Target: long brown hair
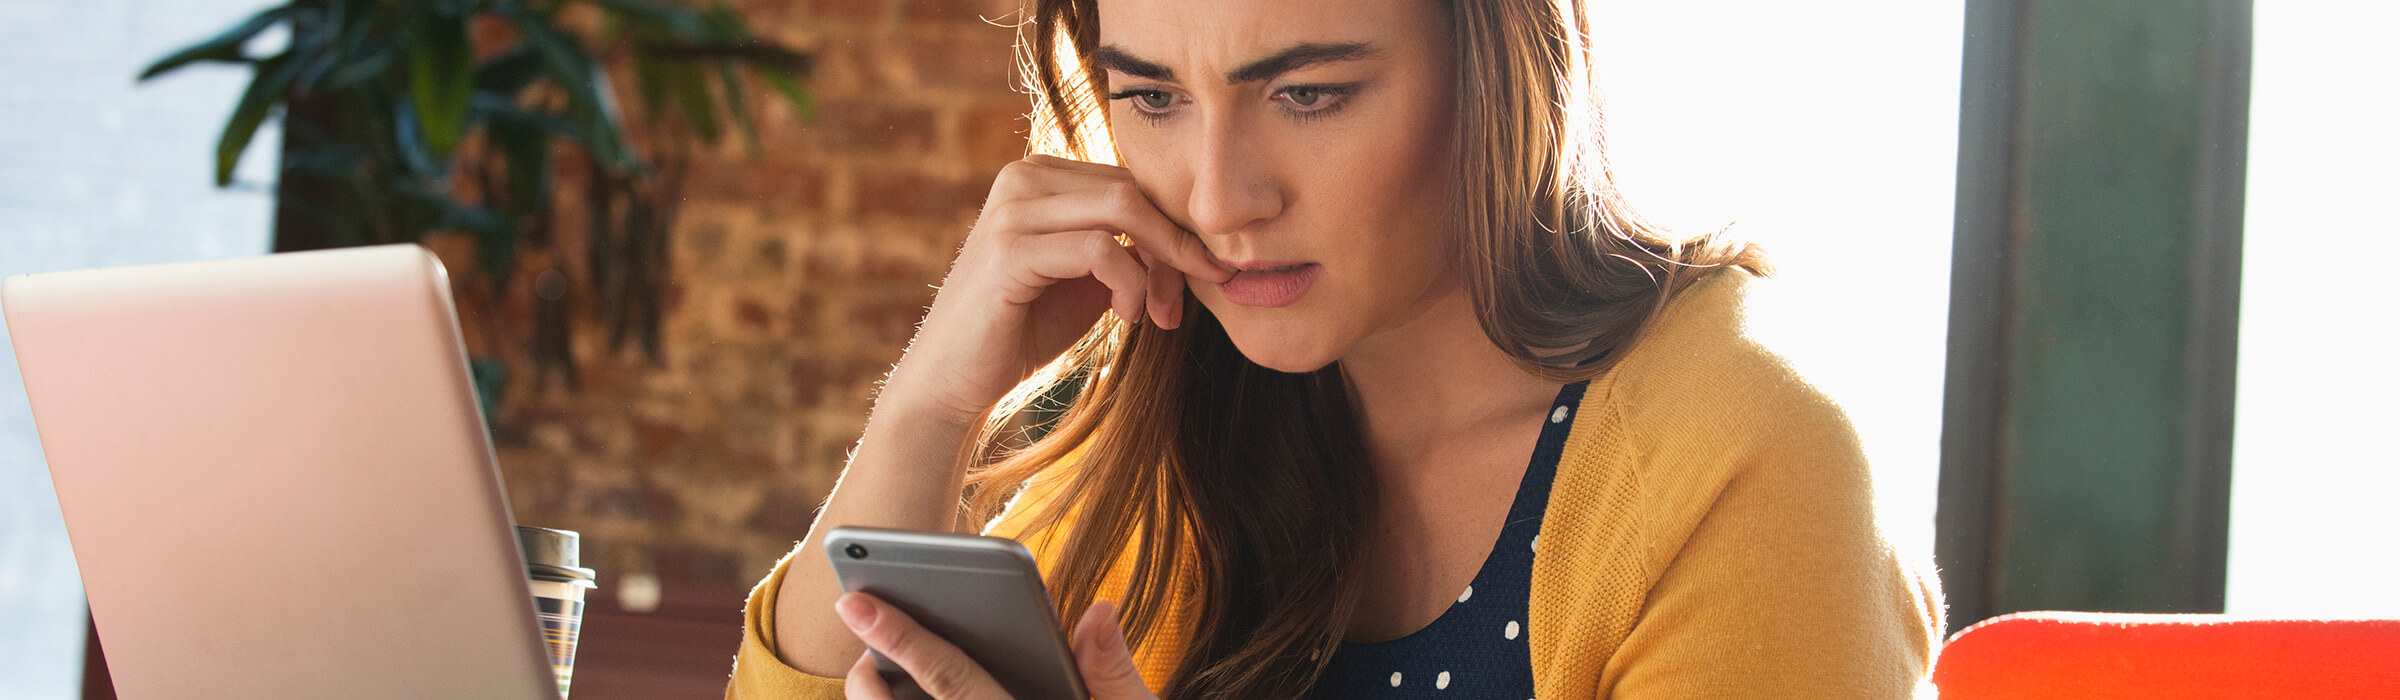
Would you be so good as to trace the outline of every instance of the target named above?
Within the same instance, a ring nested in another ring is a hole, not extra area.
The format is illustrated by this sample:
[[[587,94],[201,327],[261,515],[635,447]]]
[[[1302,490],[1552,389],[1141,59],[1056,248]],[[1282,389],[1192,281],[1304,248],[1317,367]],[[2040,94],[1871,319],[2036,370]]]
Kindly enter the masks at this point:
[[[1059,480],[1055,498],[1034,506],[1028,532],[1063,526],[1060,554],[1047,578],[1063,619],[1075,619],[1097,598],[1118,597],[1129,641],[1143,645],[1171,607],[1186,610],[1190,624],[1168,697],[1295,697],[1307,691],[1339,645],[1364,588],[1354,574],[1376,516],[1376,486],[1339,365],[1297,375],[1270,370],[1247,361],[1206,308],[1187,296],[1184,328],[1172,332],[1106,315],[1081,341],[996,406],[980,437],[970,512],[986,518],[1035,475]],[[1607,370],[1680,288],[1727,265],[1765,274],[1759,252],[1719,234],[1681,241],[1638,217],[1620,196],[1604,157],[1582,0],[1428,0],[1441,2],[1451,29],[1458,77],[1452,250],[1486,336],[1528,372],[1560,382],[1587,379]],[[1114,162],[1105,123],[1104,73],[1081,59],[1098,47],[1099,21],[1094,0],[1032,0],[1019,41],[1019,65],[1034,99],[1033,151],[1087,160]],[[1027,443],[1008,418],[1064,386],[1081,388],[1047,435]],[[1133,567],[1128,590],[1101,590],[1105,578],[1123,559]]]

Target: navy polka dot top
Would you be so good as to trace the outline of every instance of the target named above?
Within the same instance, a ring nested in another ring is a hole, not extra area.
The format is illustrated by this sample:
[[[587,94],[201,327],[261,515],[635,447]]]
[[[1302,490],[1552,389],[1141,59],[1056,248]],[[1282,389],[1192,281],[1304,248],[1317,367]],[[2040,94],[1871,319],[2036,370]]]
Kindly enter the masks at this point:
[[[1527,630],[1533,562],[1543,516],[1564,445],[1588,381],[1564,386],[1555,401],[1496,543],[1467,589],[1461,591],[1455,602],[1429,625],[1406,636],[1385,642],[1342,644],[1310,695],[1315,698],[1534,698],[1534,685]]]

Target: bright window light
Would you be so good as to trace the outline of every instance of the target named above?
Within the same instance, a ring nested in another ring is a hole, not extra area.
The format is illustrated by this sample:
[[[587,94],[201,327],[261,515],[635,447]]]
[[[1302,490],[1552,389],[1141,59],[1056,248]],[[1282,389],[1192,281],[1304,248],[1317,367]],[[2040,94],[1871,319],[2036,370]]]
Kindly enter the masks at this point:
[[[1688,234],[1735,224],[1735,230],[1765,245],[1780,274],[1752,322],[1754,329],[1846,408],[1870,453],[1884,525],[1902,551],[1930,559],[1937,482],[1964,4],[1957,0],[1832,0],[1805,3],[1734,0],[1667,2],[1614,0],[1595,3],[1594,28],[1612,159],[1633,202],[1654,218]]]
[[[2400,312],[2388,272],[2400,255],[2400,223],[2390,206],[2400,198],[2400,133],[2394,129],[2400,104],[2393,90],[2400,54],[2388,35],[2400,15],[2390,4],[2325,0],[2287,0],[2256,5],[2227,605],[2232,614],[2274,617],[2400,617],[2400,451],[2391,442],[2400,429]]]

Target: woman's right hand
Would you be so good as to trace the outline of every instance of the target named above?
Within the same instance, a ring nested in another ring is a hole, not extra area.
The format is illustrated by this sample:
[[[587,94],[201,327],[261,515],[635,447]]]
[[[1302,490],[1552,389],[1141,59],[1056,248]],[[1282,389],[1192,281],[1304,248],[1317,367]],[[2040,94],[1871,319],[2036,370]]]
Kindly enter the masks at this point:
[[[999,173],[976,224],[970,231],[917,334],[883,390],[884,398],[903,397],[961,421],[971,420],[996,404],[1008,391],[1070,347],[1108,309],[1131,322],[1144,314],[1163,328],[1176,328],[1182,320],[1185,274],[1221,284],[1236,272],[1212,255],[1195,235],[1177,226],[1144,195],[1125,168],[1036,155],[1010,164]]]
[[[850,593],[837,600],[839,615],[855,635],[898,665],[926,696],[939,700],[1010,700],[1010,696],[987,671],[950,642],[923,628],[901,611],[868,594]],[[1117,620],[1115,604],[1102,600],[1089,606],[1073,630],[1069,647],[1090,700],[1157,700],[1141,676]],[[894,694],[868,654],[861,654],[844,680],[845,696],[851,700],[893,700]]]
[[[914,340],[880,391],[864,434],[777,590],[777,609],[773,649],[784,664],[815,675],[837,675],[857,658],[862,645],[843,630],[831,604],[843,592],[819,549],[825,528],[846,525],[940,531],[958,530],[964,473],[956,466],[961,447],[976,434],[977,420],[1022,381],[1063,352],[1110,309],[1129,321],[1147,317],[1166,328],[1182,322],[1185,275],[1220,283],[1235,273],[1152,204],[1123,168],[1037,156],[1008,165],[998,176],[979,219],[968,235]]]

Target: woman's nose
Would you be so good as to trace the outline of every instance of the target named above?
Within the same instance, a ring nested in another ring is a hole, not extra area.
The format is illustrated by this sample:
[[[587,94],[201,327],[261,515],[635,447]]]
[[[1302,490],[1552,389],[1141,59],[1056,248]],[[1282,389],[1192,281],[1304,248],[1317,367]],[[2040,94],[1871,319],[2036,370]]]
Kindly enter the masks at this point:
[[[1243,128],[1234,119],[1214,119],[1198,142],[1189,202],[1189,212],[1197,233],[1210,236],[1227,236],[1251,232],[1259,224],[1280,214],[1285,202],[1281,185],[1256,137],[1245,137]]]

